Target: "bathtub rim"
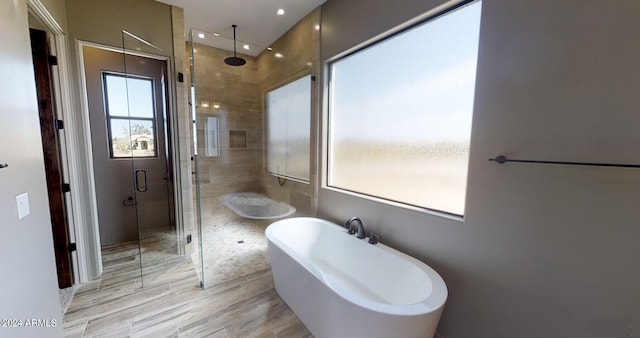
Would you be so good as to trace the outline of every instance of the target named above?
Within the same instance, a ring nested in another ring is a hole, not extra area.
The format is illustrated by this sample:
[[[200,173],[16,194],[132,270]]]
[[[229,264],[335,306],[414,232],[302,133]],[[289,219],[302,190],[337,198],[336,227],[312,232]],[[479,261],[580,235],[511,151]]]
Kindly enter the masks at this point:
[[[418,302],[405,304],[391,304],[374,301],[357,296],[346,288],[341,287],[340,283],[336,283],[329,277],[316,268],[307,263],[303,257],[285,244],[272,233],[283,224],[299,222],[317,222],[329,226],[335,230],[343,233],[348,237],[347,229],[332,222],[324,219],[312,217],[295,217],[272,222],[265,231],[269,246],[273,245],[285,253],[334,292],[340,297],[353,304],[368,310],[392,315],[409,316],[418,316],[428,314],[442,310],[448,298],[448,289],[442,277],[432,268],[425,263],[411,256],[379,242],[375,245],[368,244],[375,250],[383,250],[410,262],[424,272],[431,281],[431,291],[427,297]]]

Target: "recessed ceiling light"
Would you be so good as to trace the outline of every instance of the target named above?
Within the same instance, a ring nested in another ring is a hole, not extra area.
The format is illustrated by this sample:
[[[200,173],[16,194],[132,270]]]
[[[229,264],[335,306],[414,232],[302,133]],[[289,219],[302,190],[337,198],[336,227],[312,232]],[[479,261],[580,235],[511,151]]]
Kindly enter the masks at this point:
[[[277,12],[278,15],[284,15],[285,13],[284,9],[280,8],[282,9],[278,9]]]
[[[275,57],[280,58],[284,57],[282,56],[284,55],[278,52],[276,54],[275,52]]]
[[[199,33],[198,36],[199,38],[204,39],[205,38],[205,34],[203,33]]]
[[[213,107],[215,109],[219,109],[220,107],[220,105],[218,104],[214,104]]]
[[[248,44],[244,44],[243,47],[245,50],[250,50],[250,46]]]
[[[217,37],[221,36],[220,35],[219,33],[214,33],[213,35]]]
[[[272,51],[274,49],[270,47],[267,48],[268,51]]]

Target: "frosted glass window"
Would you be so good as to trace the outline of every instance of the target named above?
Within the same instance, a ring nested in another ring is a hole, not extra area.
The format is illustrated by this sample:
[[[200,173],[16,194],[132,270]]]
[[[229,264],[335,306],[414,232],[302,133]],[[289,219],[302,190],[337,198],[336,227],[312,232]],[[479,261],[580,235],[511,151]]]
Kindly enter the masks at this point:
[[[481,1],[476,1],[455,10],[451,10],[425,22],[330,63],[328,162],[327,184],[332,187],[410,205],[457,215],[464,215],[470,137],[473,107],[481,7]]]
[[[310,132],[311,110],[311,76],[309,75],[267,93],[266,98],[267,149],[267,171],[277,176],[309,182],[310,172]]]

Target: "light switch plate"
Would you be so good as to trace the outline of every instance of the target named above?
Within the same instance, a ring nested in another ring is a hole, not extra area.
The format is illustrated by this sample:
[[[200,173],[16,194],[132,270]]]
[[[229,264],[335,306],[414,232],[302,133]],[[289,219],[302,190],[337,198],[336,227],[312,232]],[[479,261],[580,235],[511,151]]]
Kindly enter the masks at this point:
[[[24,193],[16,196],[16,200],[18,215],[18,219],[21,219],[25,217],[30,214],[30,209],[28,193]]]

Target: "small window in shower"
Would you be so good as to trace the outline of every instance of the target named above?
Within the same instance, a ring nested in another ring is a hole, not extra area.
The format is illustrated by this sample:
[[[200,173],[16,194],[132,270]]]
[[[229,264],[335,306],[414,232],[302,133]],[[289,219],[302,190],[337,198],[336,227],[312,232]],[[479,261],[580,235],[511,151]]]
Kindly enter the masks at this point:
[[[328,148],[327,187],[382,201],[459,216],[464,214],[471,128],[474,98],[481,9],[481,1],[470,1],[463,5],[449,9],[329,63]]]
[[[266,154],[266,165],[267,171],[275,176],[292,179],[308,183],[310,179],[310,152],[311,108],[311,74],[282,86],[266,93]]]

